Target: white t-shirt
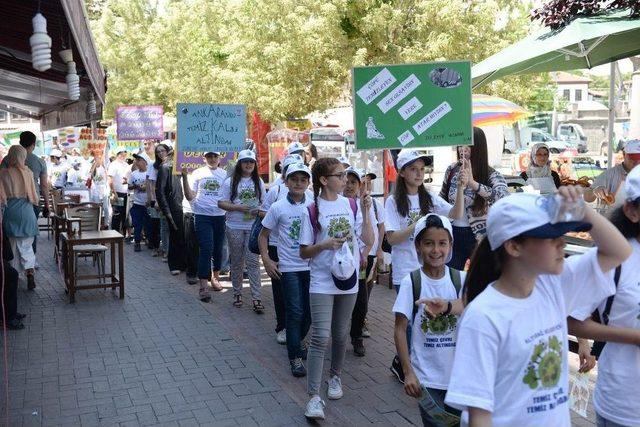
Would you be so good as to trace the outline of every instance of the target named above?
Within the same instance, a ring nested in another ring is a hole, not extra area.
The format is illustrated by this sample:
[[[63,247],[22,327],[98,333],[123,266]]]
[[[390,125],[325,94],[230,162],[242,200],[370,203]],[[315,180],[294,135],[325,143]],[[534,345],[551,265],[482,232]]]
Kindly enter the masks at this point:
[[[304,201],[298,204],[292,204],[286,197],[277,201],[270,207],[262,221],[263,227],[269,229],[271,233],[277,230],[278,237],[275,243],[277,247],[279,260],[278,264],[280,272],[293,272],[309,270],[309,260],[300,258],[300,237],[302,221],[307,213],[307,206],[313,203],[313,199],[305,195]]]
[[[106,169],[102,166],[98,166],[95,171],[92,177],[92,183],[91,187],[90,192],[94,200],[100,200],[109,194],[107,182]]]
[[[362,214],[359,206],[355,217],[348,198],[339,195],[336,201],[328,201],[318,196],[318,219],[321,229],[317,235],[313,229],[308,211],[302,223],[300,245],[308,246],[322,242],[330,237],[340,236],[345,237],[350,241],[356,240],[358,247],[353,251],[358,273],[359,271],[359,258],[363,245],[360,239],[362,231]],[[358,283],[351,289],[345,291],[338,289],[335,285],[330,271],[335,251],[331,250],[324,250],[310,260],[310,293],[331,294],[347,294],[358,293]]]
[[[59,188],[65,186],[67,179],[67,170],[69,169],[69,165],[65,163],[61,163],[57,165],[53,164],[52,163],[50,168],[51,174],[49,179],[53,186]]]
[[[142,172],[138,170],[131,172],[130,183],[133,185],[145,185],[147,172]],[[145,206],[147,197],[146,189],[143,191],[136,188],[133,193],[133,204]]]
[[[490,285],[465,308],[458,330],[457,347],[445,403],[463,410],[463,426],[468,419],[466,407],[476,407],[492,412],[493,427],[510,426],[545,426],[570,427],[568,395],[568,374],[567,315],[577,310],[591,312],[599,302],[614,292],[613,284],[602,271],[597,261],[597,247],[583,254],[566,259],[561,275],[540,275],[530,296],[522,299],[506,296]]]
[[[66,182],[75,187],[84,187],[86,183],[86,175],[82,169],[76,171],[74,168],[70,168],[67,172]]]
[[[147,179],[151,181],[157,181],[157,171],[154,167],[152,163],[151,165],[148,165],[147,170]]]
[[[380,243],[380,239],[378,227],[379,224],[385,224],[385,211],[383,206],[381,202],[377,199],[373,199],[373,203],[376,205],[376,209],[372,206],[370,210],[371,216],[371,224],[373,225],[374,237],[374,243],[369,253],[370,256],[375,256],[377,253],[377,249]],[[377,219],[376,216],[376,210],[377,208]]]
[[[113,186],[118,193],[128,193],[128,185],[123,183],[123,179],[128,179],[131,172],[131,167],[127,163],[116,160],[116,161],[111,162],[108,168],[108,176],[112,178],[113,182]]]
[[[407,240],[392,246],[392,253],[391,251],[393,269],[392,280],[394,285],[399,285],[401,281],[406,275],[420,267],[418,260],[412,235]],[[420,213],[419,195],[409,195],[409,215],[404,217],[398,213],[394,196],[388,197],[385,203],[385,225],[386,231],[399,231],[407,228],[420,219]],[[440,215],[448,216],[453,206],[433,192],[429,191],[432,199],[433,207],[433,213]]]
[[[242,178],[238,184],[236,196],[232,203],[236,205],[245,205],[257,209],[260,205],[260,200],[264,200],[265,196],[264,183],[260,179],[260,195],[256,195],[253,181],[251,177]],[[226,226],[231,229],[251,230],[255,217],[246,212],[234,211],[226,211]],[[231,177],[225,179],[222,188],[222,192],[220,200],[229,202],[231,195]]]
[[[414,304],[412,283],[410,275],[402,279],[397,297],[392,312],[402,314],[412,323],[411,348],[411,363],[420,384],[430,388],[446,390],[448,386],[456,343],[456,331],[458,316],[453,315],[441,316],[431,321],[424,313],[424,304],[419,305],[415,319],[411,319]],[[449,268],[445,267],[444,276],[439,279],[431,279],[422,271],[420,298],[439,298],[451,301],[459,297],[452,282]],[[461,272],[461,283],[464,283],[465,273]]]
[[[218,201],[220,200],[223,184],[227,176],[226,172],[221,167],[214,170],[206,166],[194,170],[190,177],[191,190],[196,193],[195,197],[192,201],[193,211],[195,214],[212,216],[224,216],[226,212],[218,207]]]
[[[593,400],[595,409],[600,415],[616,424],[631,426],[640,426],[640,347],[635,345],[608,342],[605,346],[598,361],[598,373]],[[609,326],[626,328],[640,329],[640,276],[637,270],[640,265],[640,243],[635,239],[629,239],[633,249],[632,255],[622,264],[620,277],[609,316]],[[577,318],[585,318],[589,315],[576,313]],[[600,313],[604,312],[605,300],[599,308]],[[614,271],[608,274],[613,282]]]
[[[287,186],[284,184],[280,184],[276,186],[272,186],[268,192],[267,192],[260,210],[264,212],[268,212],[270,208],[275,202],[280,200],[285,199],[289,191]],[[278,242],[278,235],[279,231],[277,228],[273,230],[272,229],[269,238],[269,246],[276,246]],[[313,201],[313,194],[310,190],[306,190],[305,195],[306,199]]]

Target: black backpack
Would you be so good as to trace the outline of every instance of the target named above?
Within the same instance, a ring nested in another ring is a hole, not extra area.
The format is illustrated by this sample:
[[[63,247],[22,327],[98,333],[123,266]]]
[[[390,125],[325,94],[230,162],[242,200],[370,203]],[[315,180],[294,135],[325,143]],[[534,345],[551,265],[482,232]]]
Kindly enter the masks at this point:
[[[412,284],[413,296],[413,300],[414,302],[412,315],[411,322],[414,320],[418,310],[418,307],[415,303],[420,298],[421,290],[421,271],[422,270],[418,269],[411,272],[410,276]],[[461,278],[460,271],[449,267],[449,274],[456,291],[456,296],[458,296],[461,288]]]
[[[608,297],[601,317],[598,310],[594,311],[592,315],[592,320],[605,325],[608,325],[609,321],[609,316],[611,311],[612,305],[615,296],[615,292],[614,294]],[[603,349],[606,344],[606,341],[594,341],[591,352],[591,355],[595,356],[598,360]],[[616,291],[617,291],[618,286],[621,274],[621,265],[615,268],[614,280]]]

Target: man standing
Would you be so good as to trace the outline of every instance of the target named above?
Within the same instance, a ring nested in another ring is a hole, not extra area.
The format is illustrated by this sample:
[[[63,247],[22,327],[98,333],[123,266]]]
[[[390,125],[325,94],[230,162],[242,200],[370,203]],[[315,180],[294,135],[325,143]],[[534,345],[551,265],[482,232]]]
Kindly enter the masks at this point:
[[[128,179],[131,172],[131,167],[127,164],[126,159],[127,153],[125,147],[118,147],[116,150],[116,159],[108,166],[108,175],[109,185],[111,192],[111,198],[113,206],[113,213],[111,225],[112,229],[118,231],[124,235],[126,224],[128,185]]]
[[[36,135],[28,130],[20,134],[19,141],[20,145],[26,149],[27,153],[25,164],[31,171],[33,175],[37,194],[38,197],[44,196],[44,203],[42,213],[44,218],[49,216],[49,187],[47,175],[47,169],[45,161],[40,158],[33,153],[36,147]],[[37,219],[41,211],[39,206],[34,206],[34,211]],[[9,167],[5,158],[0,165],[3,168]],[[33,245],[34,254],[36,253],[37,237],[35,237]]]
[[[596,178],[591,188],[585,190],[584,195],[585,201],[590,202],[595,201],[597,196],[601,199],[614,197],[615,204],[621,204],[624,200],[615,200],[618,192],[626,178],[627,174],[636,166],[640,164],[640,140],[634,139],[626,142],[623,152],[624,156],[623,162],[605,171]]]

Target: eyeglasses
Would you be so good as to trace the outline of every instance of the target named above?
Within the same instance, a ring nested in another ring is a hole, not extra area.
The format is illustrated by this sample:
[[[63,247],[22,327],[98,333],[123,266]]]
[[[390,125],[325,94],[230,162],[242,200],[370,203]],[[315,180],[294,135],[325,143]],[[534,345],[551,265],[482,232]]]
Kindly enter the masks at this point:
[[[344,179],[346,177],[347,173],[343,171],[343,172],[336,174],[330,174],[324,176],[326,177],[337,177],[341,179]]]

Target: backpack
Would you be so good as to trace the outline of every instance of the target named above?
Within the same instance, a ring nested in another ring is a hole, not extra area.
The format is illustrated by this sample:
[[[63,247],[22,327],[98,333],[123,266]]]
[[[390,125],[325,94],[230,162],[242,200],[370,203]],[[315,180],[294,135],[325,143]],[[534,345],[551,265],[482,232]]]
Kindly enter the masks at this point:
[[[316,203],[314,202],[307,207],[308,212],[314,234],[314,245],[316,237],[315,234],[317,233],[319,224],[318,219],[318,209]],[[358,206],[355,199],[351,198],[348,198],[350,206],[354,216],[354,223],[357,216]]]
[[[262,224],[262,218],[259,216],[257,216],[252,225],[251,230],[249,235],[248,248],[250,252],[255,254],[260,255],[259,245],[258,241],[260,233],[263,227]],[[278,192],[276,196],[276,200],[277,202],[280,192],[280,185],[277,186]]]
[[[601,317],[597,309],[592,315],[592,320],[607,326],[609,322],[609,316],[611,311],[612,305],[615,295],[615,293],[607,298],[604,310]],[[595,356],[597,360],[598,359],[607,341],[594,341],[591,352],[591,355]],[[616,291],[617,291],[618,286],[621,274],[621,265],[615,268],[614,280]]]
[[[422,270],[418,269],[411,272],[410,275],[412,285],[413,295],[413,300],[414,302],[412,315],[411,322],[414,320],[418,310],[418,307],[415,303],[420,299],[421,289],[421,271]],[[449,267],[449,274],[452,282],[456,291],[456,295],[459,295],[462,283],[461,282],[461,276],[460,271]]]

